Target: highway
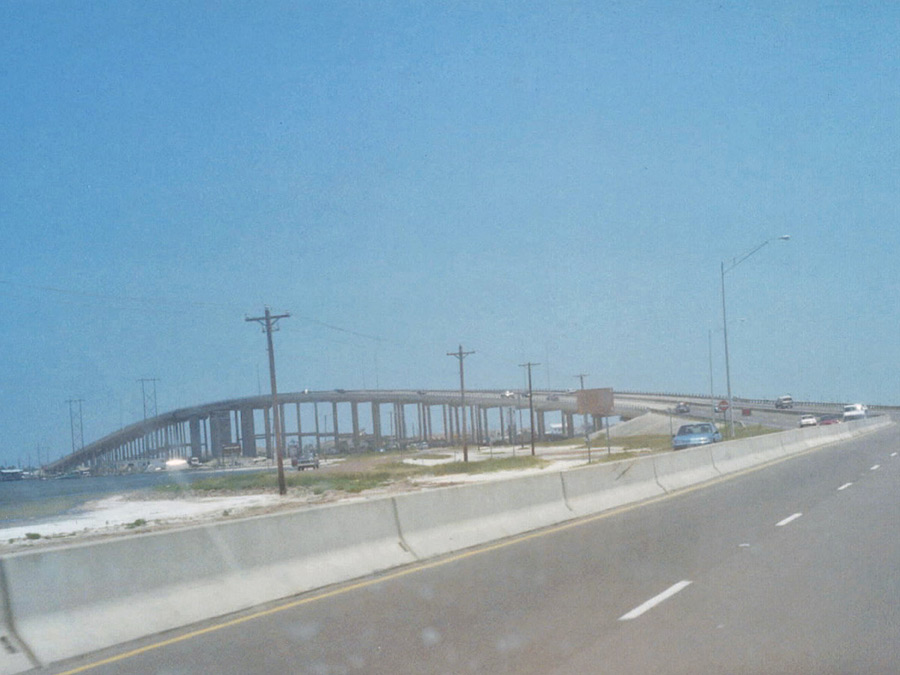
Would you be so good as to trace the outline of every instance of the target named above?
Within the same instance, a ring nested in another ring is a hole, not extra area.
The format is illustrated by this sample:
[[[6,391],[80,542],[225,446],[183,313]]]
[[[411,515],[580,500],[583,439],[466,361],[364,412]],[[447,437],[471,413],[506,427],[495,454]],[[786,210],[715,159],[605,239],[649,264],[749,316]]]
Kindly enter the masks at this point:
[[[837,444],[714,483],[542,531],[301,596],[75,660],[40,671],[51,673],[297,673],[900,673],[900,433],[894,426],[854,441]]]

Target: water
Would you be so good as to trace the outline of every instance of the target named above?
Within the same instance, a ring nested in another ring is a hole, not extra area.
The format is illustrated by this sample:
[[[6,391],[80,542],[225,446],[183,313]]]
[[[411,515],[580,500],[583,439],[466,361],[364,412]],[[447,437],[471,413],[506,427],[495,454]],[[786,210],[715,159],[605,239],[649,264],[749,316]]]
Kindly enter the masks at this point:
[[[0,529],[9,527],[46,521],[79,512],[87,502],[133,491],[150,490],[160,485],[185,484],[208,477],[219,472],[205,471],[182,471],[146,473],[117,476],[106,476],[65,479],[0,481]]]

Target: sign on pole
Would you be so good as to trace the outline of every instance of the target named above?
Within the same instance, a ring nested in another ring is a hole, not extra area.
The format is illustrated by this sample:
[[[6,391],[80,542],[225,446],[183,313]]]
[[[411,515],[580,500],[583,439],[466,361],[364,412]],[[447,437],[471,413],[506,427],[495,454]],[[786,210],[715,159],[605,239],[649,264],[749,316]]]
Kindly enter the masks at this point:
[[[613,390],[610,388],[599,388],[597,389],[583,389],[576,392],[577,407],[576,414],[587,414],[601,417],[614,416],[614,403]]]

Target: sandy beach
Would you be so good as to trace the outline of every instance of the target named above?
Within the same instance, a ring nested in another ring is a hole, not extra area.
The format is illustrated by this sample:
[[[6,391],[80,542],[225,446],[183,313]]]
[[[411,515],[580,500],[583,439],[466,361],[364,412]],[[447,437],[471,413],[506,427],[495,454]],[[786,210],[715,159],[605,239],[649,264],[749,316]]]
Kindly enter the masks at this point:
[[[292,489],[284,496],[269,492],[206,496],[191,494],[169,497],[148,496],[146,492],[119,494],[87,503],[77,512],[61,518],[0,529],[0,553],[64,544],[193,525],[341,501],[368,499],[404,492],[465,483],[508,479],[540,472],[565,470],[584,464],[585,459],[560,456],[541,468],[507,471],[420,477],[356,494],[334,492],[317,494],[301,489]],[[452,456],[445,459],[405,460],[413,463],[431,465],[453,460]],[[473,459],[488,459],[484,456],[473,455]]]

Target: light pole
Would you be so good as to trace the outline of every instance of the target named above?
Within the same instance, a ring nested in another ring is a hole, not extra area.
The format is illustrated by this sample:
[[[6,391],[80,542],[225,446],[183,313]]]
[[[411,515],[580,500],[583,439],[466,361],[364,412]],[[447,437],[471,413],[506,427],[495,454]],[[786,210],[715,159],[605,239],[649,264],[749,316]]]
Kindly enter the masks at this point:
[[[733,259],[731,264],[726,268],[724,260],[721,263],[721,283],[723,326],[724,343],[726,366],[726,378],[728,401],[728,409],[731,439],[735,437],[734,416],[734,408],[730,376],[730,367],[728,343],[725,286],[725,274],[730,271],[749,258],[772,241],[786,241],[790,239],[790,235],[783,235],[776,238],[766,240],[741,257]]]

